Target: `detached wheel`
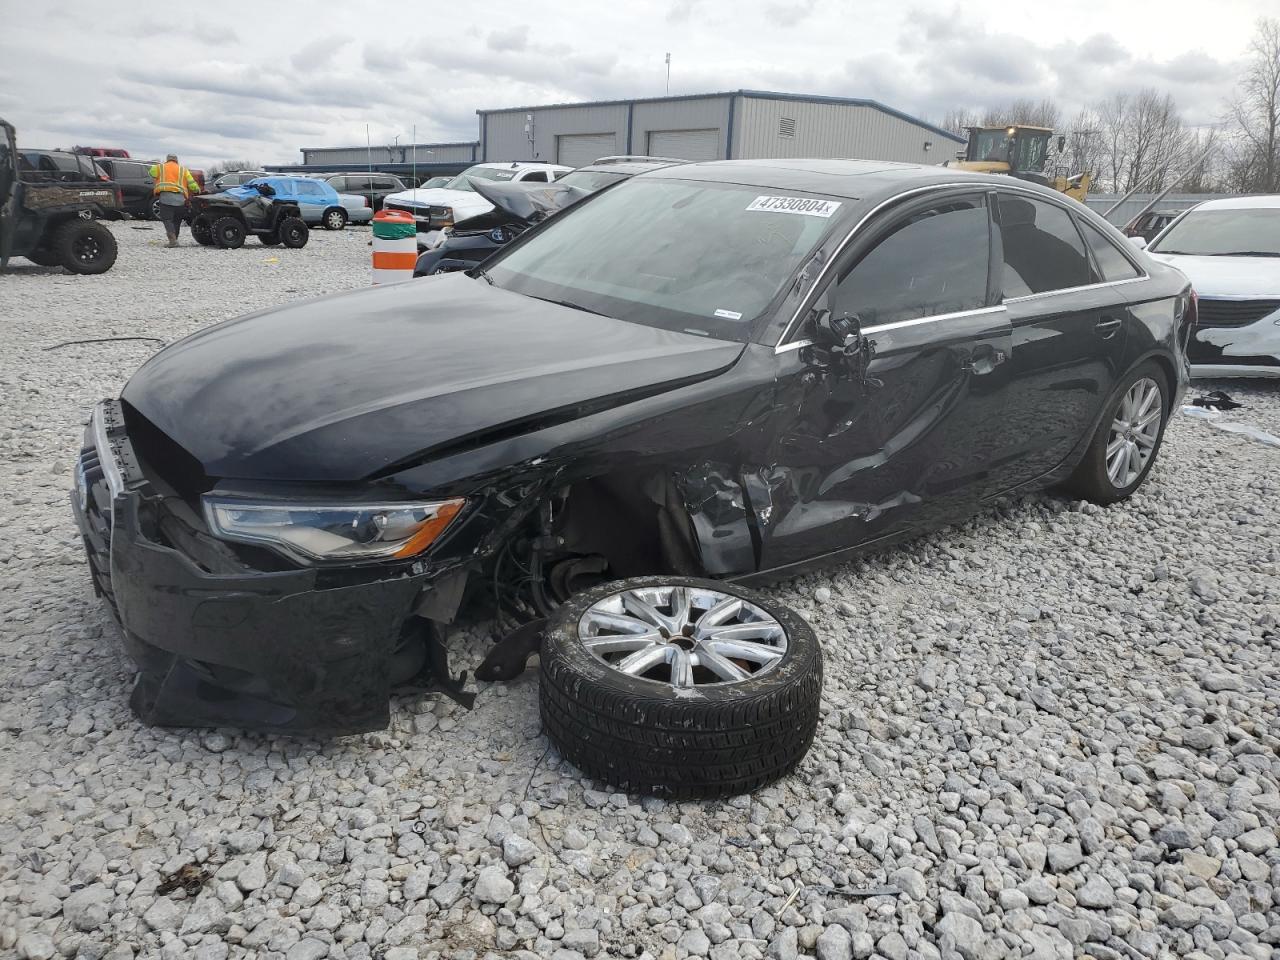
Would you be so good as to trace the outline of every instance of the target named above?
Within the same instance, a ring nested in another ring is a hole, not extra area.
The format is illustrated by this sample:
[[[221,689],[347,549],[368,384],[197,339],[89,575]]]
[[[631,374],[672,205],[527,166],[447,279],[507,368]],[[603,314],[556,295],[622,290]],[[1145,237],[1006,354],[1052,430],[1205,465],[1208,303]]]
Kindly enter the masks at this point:
[[[52,248],[58,262],[70,272],[88,275],[104,273],[114,265],[118,251],[116,240],[110,230],[100,223],[76,219],[66,223],[59,228],[54,237]]]
[[[1081,498],[1102,504],[1108,504],[1127,498],[1142,485],[1156,461],[1170,411],[1170,389],[1163,369],[1152,360],[1140,365],[1127,375],[1116,398],[1112,400],[1080,465],[1064,485],[1065,489]]]
[[[751,791],[791,773],[809,749],[817,728],[822,682],[822,654],[812,629],[793,612],[754,592],[715,581],[650,576],[609,583],[569,599],[549,625],[542,644],[540,698],[543,726],[563,756],[585,773],[623,789],[680,798],[724,797]]]
[[[277,231],[280,241],[286,248],[297,249],[305,246],[309,238],[309,229],[302,219],[295,217],[287,217],[280,221]]]
[[[323,224],[326,230],[343,230],[348,221],[348,216],[344,208],[331,208],[325,212],[323,219]]]
[[[220,217],[212,223],[212,236],[214,244],[220,248],[229,249],[238,249],[243,245],[246,233],[244,224],[235,217]]]
[[[204,216],[197,216],[191,223],[190,227],[192,235],[198,244],[205,246],[210,246],[214,244],[214,239],[212,226],[208,218]]]

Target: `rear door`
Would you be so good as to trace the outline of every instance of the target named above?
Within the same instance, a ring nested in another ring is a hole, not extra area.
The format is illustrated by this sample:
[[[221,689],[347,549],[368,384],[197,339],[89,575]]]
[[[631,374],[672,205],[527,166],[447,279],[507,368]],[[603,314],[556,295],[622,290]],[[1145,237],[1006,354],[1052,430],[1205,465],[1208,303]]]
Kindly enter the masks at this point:
[[[843,360],[824,365],[821,350],[805,344],[812,334],[802,330],[800,340],[778,347],[781,420],[769,471],[749,486],[755,513],[770,519],[763,536],[763,568],[777,568],[946,519],[990,492],[992,464],[1000,459],[1001,417],[1007,401],[1006,374],[1011,338],[1004,307],[994,303],[992,241],[987,200],[983,193],[950,191],[908,203],[878,219],[837,263],[814,308],[857,318],[875,351],[863,383]]]
[[[1066,204],[1027,193],[998,190],[997,236],[1001,265],[1001,292],[1012,328],[1013,346],[1010,380],[1009,429],[1017,441],[1005,466],[1006,490],[1042,477],[1064,462],[1088,432],[1117,380],[1123,358],[1127,305],[1123,291],[1100,279],[1080,229]]]

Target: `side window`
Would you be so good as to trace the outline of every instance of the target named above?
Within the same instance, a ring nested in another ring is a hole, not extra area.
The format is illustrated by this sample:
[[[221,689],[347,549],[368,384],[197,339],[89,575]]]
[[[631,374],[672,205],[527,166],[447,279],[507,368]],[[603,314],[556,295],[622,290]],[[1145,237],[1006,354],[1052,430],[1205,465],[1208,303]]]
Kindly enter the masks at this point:
[[[1138,271],[1128,259],[1097,228],[1082,219],[1080,225],[1093,256],[1102,281],[1114,281],[1134,278],[1140,275]]]
[[[544,183],[548,182],[547,172],[543,171],[535,171],[529,173],[520,179],[524,182],[539,182]]]
[[[380,190],[397,190],[402,188],[398,186],[397,182],[389,178],[378,178],[373,181],[373,188]]]
[[[835,315],[856,314],[865,327],[986,307],[990,245],[988,211],[980,196],[950,199],[916,211],[890,227],[867,254],[839,276],[829,295],[830,308]]]
[[[330,186],[339,192],[345,192],[350,186],[350,189],[359,189],[358,185],[354,182],[354,178],[333,177],[327,180]]]
[[[1003,297],[1011,298],[1087,285],[1092,282],[1090,264],[1081,238],[1070,215],[1057,205],[1028,197],[999,194],[999,226],[1003,247]]]

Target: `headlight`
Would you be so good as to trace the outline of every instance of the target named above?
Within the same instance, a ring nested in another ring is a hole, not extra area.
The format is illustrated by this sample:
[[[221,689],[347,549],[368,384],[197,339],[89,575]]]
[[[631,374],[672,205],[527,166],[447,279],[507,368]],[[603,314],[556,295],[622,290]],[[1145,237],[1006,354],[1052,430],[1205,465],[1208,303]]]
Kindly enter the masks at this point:
[[[303,563],[342,561],[367,561],[415,557],[434,542],[458,514],[465,502],[462,498],[432,502],[372,504],[321,504],[252,502],[228,497],[204,496],[204,513],[211,532],[224,539],[269,547]]]
[[[430,209],[430,218],[433,226],[443,227],[444,226],[452,226],[454,222],[454,215],[451,207],[443,206],[432,206]]]

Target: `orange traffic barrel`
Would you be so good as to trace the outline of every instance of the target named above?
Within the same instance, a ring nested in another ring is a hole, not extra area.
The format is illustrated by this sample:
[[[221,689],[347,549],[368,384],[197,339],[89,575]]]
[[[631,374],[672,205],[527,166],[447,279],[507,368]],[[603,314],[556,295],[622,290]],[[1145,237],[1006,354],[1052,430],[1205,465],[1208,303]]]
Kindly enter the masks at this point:
[[[418,255],[416,222],[411,215],[402,211],[384,209],[375,215],[372,224],[373,242],[372,265],[372,279],[373,285],[411,280]]]

